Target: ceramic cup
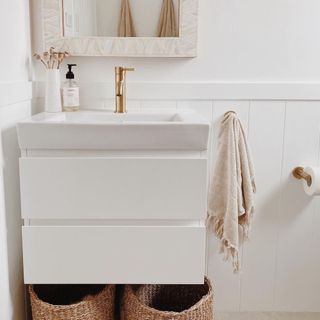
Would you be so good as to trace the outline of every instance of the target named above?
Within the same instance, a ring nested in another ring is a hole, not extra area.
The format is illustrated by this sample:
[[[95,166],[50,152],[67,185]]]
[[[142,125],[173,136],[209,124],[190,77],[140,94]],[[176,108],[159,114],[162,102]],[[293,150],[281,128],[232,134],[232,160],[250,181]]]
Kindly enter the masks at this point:
[[[45,100],[45,111],[48,112],[61,112],[62,110],[61,100],[60,87],[60,73],[58,69],[47,69],[46,72],[46,79]]]

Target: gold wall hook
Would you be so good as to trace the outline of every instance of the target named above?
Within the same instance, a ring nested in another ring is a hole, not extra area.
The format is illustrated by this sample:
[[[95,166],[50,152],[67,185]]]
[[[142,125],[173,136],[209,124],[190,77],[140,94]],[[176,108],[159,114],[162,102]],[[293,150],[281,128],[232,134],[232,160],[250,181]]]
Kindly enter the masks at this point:
[[[312,178],[309,174],[305,172],[303,167],[296,167],[292,172],[293,176],[297,179],[301,180],[302,179],[306,181],[308,186],[310,187],[312,183]]]

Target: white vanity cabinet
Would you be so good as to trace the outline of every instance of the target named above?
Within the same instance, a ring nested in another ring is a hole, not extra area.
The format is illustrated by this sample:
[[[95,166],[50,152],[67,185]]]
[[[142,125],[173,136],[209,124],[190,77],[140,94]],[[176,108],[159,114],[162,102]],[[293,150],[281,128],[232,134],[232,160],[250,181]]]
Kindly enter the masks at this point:
[[[28,143],[19,139],[22,152],[20,162],[21,201],[22,217],[24,222],[23,233],[24,283],[41,284],[80,283],[202,283],[205,274],[206,230],[205,226],[207,183],[207,150],[113,150],[101,149],[97,150],[53,148],[28,148]],[[18,134],[22,135],[24,122],[18,125]]]

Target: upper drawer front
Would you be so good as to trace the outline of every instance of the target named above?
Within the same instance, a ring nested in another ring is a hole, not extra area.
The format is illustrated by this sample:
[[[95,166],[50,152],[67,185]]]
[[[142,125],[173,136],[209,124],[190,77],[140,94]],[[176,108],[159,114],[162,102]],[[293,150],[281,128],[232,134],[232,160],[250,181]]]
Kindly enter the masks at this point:
[[[146,227],[106,226],[71,226],[67,227],[23,227],[24,283],[159,283],[203,283],[205,269],[205,227],[162,227],[150,226]]]
[[[119,159],[101,158],[22,158],[20,164],[22,217],[32,219],[171,219],[204,219],[206,214],[206,187],[207,161],[203,159],[151,159],[123,158]]]

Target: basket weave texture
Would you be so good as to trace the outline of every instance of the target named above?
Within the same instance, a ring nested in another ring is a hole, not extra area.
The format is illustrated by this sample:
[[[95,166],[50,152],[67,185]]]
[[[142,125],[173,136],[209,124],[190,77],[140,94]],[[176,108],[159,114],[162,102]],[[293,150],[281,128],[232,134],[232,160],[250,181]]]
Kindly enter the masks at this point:
[[[30,301],[31,299],[32,316],[33,320],[114,320],[115,289],[114,285],[105,286],[101,291],[96,294],[90,294],[82,298],[80,302],[63,305],[55,305],[41,300],[35,291],[33,286],[29,284]]]
[[[122,310],[121,319],[124,320],[195,320],[213,320],[213,291],[209,280],[207,278],[204,285],[150,285],[134,286],[126,285],[122,303]]]

